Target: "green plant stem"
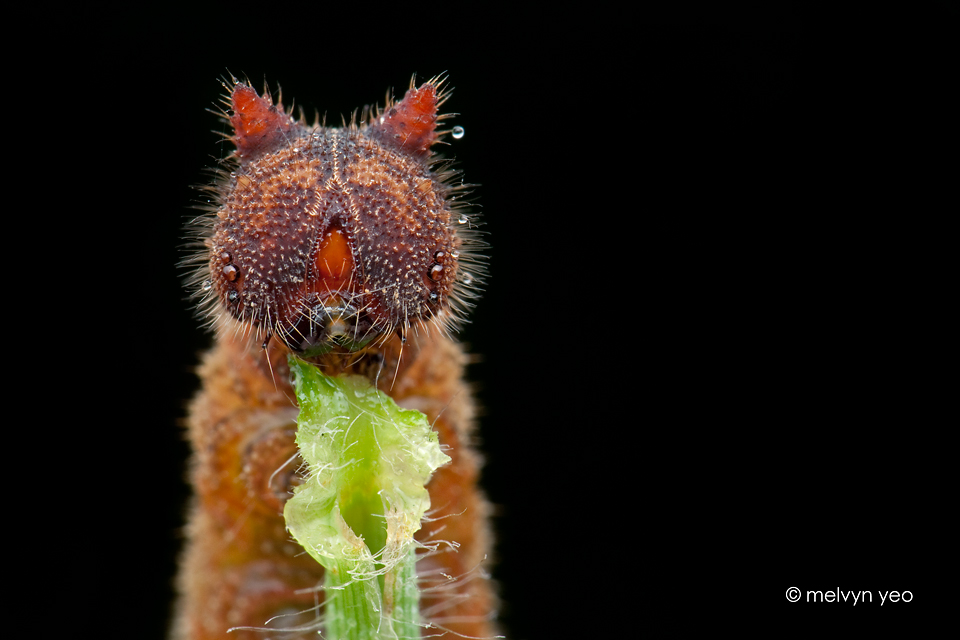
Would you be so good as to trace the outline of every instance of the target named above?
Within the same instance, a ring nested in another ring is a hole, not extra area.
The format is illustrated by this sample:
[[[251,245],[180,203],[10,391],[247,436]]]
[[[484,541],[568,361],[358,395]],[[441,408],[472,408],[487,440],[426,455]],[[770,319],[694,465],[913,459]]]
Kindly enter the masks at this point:
[[[327,595],[326,634],[331,638],[369,639],[392,638],[420,638],[419,591],[417,586],[415,550],[411,548],[406,559],[384,575],[384,586],[381,592],[377,581],[368,580],[360,581],[353,580],[349,574],[351,567],[349,562],[339,562],[336,570],[326,572],[325,589]]]

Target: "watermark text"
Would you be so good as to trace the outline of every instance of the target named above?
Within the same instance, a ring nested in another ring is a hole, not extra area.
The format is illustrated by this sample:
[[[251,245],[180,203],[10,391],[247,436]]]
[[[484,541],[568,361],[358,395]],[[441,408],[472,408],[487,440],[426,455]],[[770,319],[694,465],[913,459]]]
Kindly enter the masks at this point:
[[[890,590],[884,591],[878,590],[874,591],[868,590],[845,590],[840,588],[821,590],[811,590],[803,591],[796,587],[791,587],[786,590],[786,599],[792,603],[800,602],[815,603],[846,603],[852,606],[877,603],[882,606],[892,603],[908,603],[913,601],[914,595],[910,590]]]

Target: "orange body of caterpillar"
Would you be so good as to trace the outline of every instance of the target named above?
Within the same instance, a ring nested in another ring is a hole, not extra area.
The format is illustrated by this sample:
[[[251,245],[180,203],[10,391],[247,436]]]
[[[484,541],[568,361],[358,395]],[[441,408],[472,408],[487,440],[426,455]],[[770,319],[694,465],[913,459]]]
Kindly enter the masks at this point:
[[[364,374],[400,405],[426,413],[452,461],[434,474],[428,486],[433,507],[417,538],[450,543],[418,560],[424,618],[431,636],[491,636],[495,598],[483,567],[489,552],[488,505],[476,486],[480,462],[471,444],[473,404],[462,378],[466,355],[449,335],[473,295],[471,286],[482,272],[468,214],[452,205],[463,186],[452,186],[456,173],[439,169],[430,147],[442,136],[437,109],[445,98],[436,80],[409,89],[404,99],[341,129],[306,125],[241,82],[230,87],[229,114],[236,149],[231,168],[222,173],[213,214],[198,221],[198,267],[192,282],[202,310],[217,330],[217,344],[201,364],[202,389],[191,405],[188,427],[195,454],[190,476],[196,492],[179,580],[180,596],[172,637],[185,640],[316,637],[322,601],[322,569],[286,532],[282,512],[292,486],[299,481],[295,437],[297,412],[285,357],[292,351],[330,374]]]

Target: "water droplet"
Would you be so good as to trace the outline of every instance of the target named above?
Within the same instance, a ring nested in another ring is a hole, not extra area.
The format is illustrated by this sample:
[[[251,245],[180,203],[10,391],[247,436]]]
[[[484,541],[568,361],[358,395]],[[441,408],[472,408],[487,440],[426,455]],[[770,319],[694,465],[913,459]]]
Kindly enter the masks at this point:
[[[208,291],[212,289],[212,284],[210,280],[204,280],[201,286],[203,291]]]
[[[443,270],[443,266],[437,264],[430,268],[429,276],[432,280],[436,281],[441,277]]]
[[[452,137],[455,139],[460,139],[464,137],[465,131],[462,126],[455,126],[452,130]]]
[[[465,224],[469,221],[469,217],[465,214],[461,214],[458,219],[458,223],[461,224]]]
[[[462,277],[462,281],[465,285],[469,285],[472,284],[473,280],[473,276],[468,272],[464,272]]]
[[[458,259],[460,257],[460,253],[458,250],[454,250],[451,254],[451,255],[454,259]]]
[[[228,264],[222,268],[222,274],[226,277],[228,281],[235,281],[238,275],[238,271],[236,267]]]
[[[230,291],[228,295],[228,300],[232,302],[237,300],[239,296],[239,294],[235,291]]]

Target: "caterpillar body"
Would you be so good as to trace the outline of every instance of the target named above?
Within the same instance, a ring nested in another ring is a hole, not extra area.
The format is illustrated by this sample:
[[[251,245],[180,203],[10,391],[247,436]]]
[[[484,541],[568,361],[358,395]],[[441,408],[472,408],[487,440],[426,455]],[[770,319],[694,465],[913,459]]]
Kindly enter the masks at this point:
[[[496,599],[486,568],[490,552],[489,505],[476,485],[481,461],[472,443],[474,405],[463,377],[467,357],[453,336],[483,282],[483,256],[474,213],[462,201],[470,186],[431,148],[451,132],[441,130],[438,109],[449,95],[436,77],[418,87],[412,82],[403,99],[356,114],[339,129],[294,118],[281,103],[232,78],[222,116],[230,123],[235,151],[219,171],[209,212],[196,221],[190,285],[202,316],[216,332],[216,344],[199,366],[202,389],[190,405],[187,434],[195,451],[189,477],[195,491],[178,582],[179,595],[171,637],[181,640],[307,638],[322,632],[323,568],[290,537],[283,520],[284,503],[302,479],[295,440],[297,408],[286,357],[292,353],[329,375],[360,374],[403,407],[420,410],[431,421],[451,462],[437,470],[427,486],[432,507],[417,537],[430,550],[417,557],[425,637],[494,636]]]

